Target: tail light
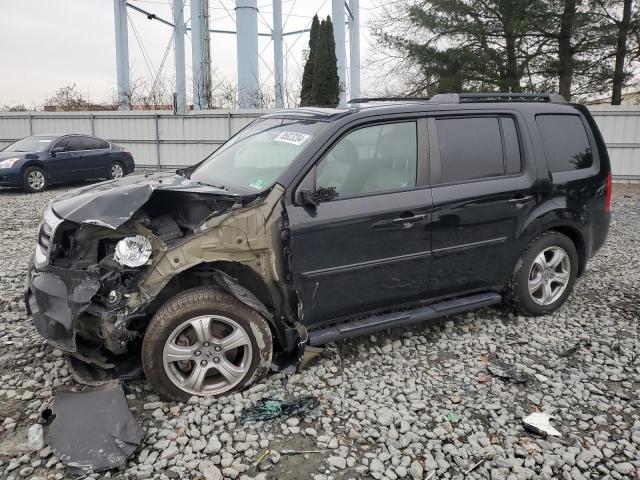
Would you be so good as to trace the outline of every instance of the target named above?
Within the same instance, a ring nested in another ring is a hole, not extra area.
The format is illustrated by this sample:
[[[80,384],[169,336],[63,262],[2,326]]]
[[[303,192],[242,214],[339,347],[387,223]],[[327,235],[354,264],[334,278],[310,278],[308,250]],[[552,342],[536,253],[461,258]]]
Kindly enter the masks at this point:
[[[606,194],[605,207],[605,212],[610,212],[611,208],[611,204],[612,184],[612,176],[610,172],[607,178]]]

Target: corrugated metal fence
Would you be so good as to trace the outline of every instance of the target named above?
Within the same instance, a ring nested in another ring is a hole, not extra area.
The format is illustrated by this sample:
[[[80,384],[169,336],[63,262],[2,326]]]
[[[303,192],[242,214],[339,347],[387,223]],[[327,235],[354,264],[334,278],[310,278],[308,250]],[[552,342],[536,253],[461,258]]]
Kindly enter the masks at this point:
[[[28,135],[44,133],[76,133],[92,135],[107,139],[130,150],[138,166],[145,167],[176,167],[194,164],[202,159],[242,128],[265,112],[259,111],[235,111],[217,110],[180,116],[165,112],[84,112],[54,113],[44,112],[22,113],[0,113],[0,148]]]
[[[132,152],[139,167],[173,167],[190,165],[202,159],[239,130],[265,112],[261,111],[236,111],[216,110],[193,113],[183,116],[177,116],[167,112],[81,112],[59,113],[38,112],[28,113],[0,113],[0,148],[16,140],[32,134],[43,133],[76,133],[89,134],[108,139],[127,148]],[[609,149],[614,174],[617,179],[640,180],[640,106],[618,106],[598,105],[589,107],[603,134]]]
[[[629,180],[640,180],[640,105],[613,106],[609,105],[594,105],[589,108],[606,142],[612,165],[612,172],[615,178]]]

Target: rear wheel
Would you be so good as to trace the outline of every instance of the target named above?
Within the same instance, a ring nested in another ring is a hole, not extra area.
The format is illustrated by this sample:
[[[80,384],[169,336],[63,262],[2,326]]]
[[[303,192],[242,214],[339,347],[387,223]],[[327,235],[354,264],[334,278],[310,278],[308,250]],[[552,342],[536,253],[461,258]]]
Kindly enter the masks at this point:
[[[148,380],[164,396],[172,399],[183,400],[193,396],[221,396],[241,389],[262,377],[267,373],[272,358],[272,339],[268,325],[261,315],[229,294],[216,289],[198,288],[179,294],[158,310],[149,324],[143,341],[142,354],[143,367]]]
[[[523,314],[536,316],[551,313],[560,307],[566,300],[573,289],[577,275],[578,265],[578,256],[574,243],[566,236],[557,232],[547,232],[531,242],[529,246],[518,261],[507,294],[507,301]]]
[[[46,172],[42,168],[38,167],[28,167],[23,174],[23,189],[28,192],[33,193],[39,192],[45,190],[48,185],[48,180]]]
[[[126,175],[125,174],[124,168],[123,164],[117,161],[114,161],[111,166],[109,179],[116,179],[121,178]]]

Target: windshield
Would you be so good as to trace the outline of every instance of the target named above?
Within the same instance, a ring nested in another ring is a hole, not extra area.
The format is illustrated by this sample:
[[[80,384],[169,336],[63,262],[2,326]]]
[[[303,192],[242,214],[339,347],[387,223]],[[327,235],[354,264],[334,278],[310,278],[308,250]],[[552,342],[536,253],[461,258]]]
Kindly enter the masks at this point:
[[[6,147],[3,151],[8,152],[39,152],[47,150],[52,141],[58,137],[54,136],[31,136],[20,140]]]
[[[190,176],[192,180],[232,190],[238,190],[242,192],[258,192],[267,189],[299,154],[326,125],[327,123],[307,120],[266,118],[255,122],[240,132],[221,147],[211,157],[196,168]]]

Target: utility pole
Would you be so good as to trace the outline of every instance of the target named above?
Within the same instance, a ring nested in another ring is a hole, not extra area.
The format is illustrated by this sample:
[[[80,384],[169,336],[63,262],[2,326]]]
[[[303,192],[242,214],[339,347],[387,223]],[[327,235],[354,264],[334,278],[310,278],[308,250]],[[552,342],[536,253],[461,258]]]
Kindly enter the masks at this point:
[[[125,0],[113,0],[114,6],[115,33],[116,53],[117,85],[117,94],[118,110],[131,110],[130,76],[129,67],[128,42],[128,27],[127,14]]]
[[[272,36],[274,51],[275,102],[276,108],[283,108],[284,104],[284,96],[283,51],[283,38],[282,15],[282,0],[273,0],[273,27]]]
[[[360,98],[361,94],[361,81],[360,58],[360,23],[359,0],[349,0],[349,8],[350,12],[349,19],[350,49],[350,93],[351,99]]]
[[[340,97],[339,106],[343,108],[346,104],[346,80],[345,57],[345,0],[332,0],[332,11],[334,35],[337,62],[337,66],[340,86]]]
[[[209,108],[211,81],[209,37],[208,13],[209,9],[208,4],[208,0],[191,0],[191,26],[192,50],[193,103],[194,108],[199,110]]]
[[[173,0],[173,13],[175,36],[174,50],[175,52],[176,87],[175,98],[175,107],[176,113],[182,115],[186,113],[186,91],[185,68],[185,42],[186,26],[184,20],[184,0]]]
[[[258,43],[257,0],[236,0],[237,53],[238,97],[239,109],[259,108],[259,64]]]

